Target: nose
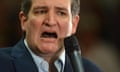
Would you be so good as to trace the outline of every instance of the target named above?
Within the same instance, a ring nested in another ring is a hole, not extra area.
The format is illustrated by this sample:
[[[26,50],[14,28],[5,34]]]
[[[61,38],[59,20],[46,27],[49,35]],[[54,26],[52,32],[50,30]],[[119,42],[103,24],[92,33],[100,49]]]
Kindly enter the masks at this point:
[[[54,12],[50,11],[47,15],[45,21],[46,26],[55,26],[57,22],[56,21],[56,17]]]

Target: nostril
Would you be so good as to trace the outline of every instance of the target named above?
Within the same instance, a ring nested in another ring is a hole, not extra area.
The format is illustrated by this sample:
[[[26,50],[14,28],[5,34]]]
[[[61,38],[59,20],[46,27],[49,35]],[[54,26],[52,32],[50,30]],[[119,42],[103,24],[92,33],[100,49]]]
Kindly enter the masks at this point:
[[[45,27],[46,26],[50,27],[51,25],[47,23],[45,23]]]
[[[45,23],[45,26],[50,27],[56,26],[56,24],[49,23]]]

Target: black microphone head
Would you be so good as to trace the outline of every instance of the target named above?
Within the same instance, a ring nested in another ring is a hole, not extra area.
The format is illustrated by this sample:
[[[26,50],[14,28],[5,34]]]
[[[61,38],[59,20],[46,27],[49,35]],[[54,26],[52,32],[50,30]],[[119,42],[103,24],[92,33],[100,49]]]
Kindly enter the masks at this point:
[[[64,43],[66,52],[69,53],[74,51],[75,50],[80,51],[80,46],[78,41],[76,37],[77,36],[72,35],[72,36],[65,38]]]

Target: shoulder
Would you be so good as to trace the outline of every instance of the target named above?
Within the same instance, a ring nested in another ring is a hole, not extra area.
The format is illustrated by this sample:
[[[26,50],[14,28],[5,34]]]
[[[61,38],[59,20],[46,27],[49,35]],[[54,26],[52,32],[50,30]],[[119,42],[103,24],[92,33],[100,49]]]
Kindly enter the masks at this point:
[[[0,53],[2,53],[5,54],[3,53],[10,55],[12,51],[20,48],[23,48],[24,44],[23,39],[21,39],[21,40],[17,42],[14,46],[8,47],[0,48]]]
[[[13,59],[9,56],[8,55],[8,54],[3,53],[5,54],[1,53],[0,53],[0,72],[14,72],[12,60]]]
[[[10,55],[12,48],[13,47],[8,47],[4,48],[0,48],[0,53],[1,53],[3,54],[1,55],[6,54]]]
[[[10,56],[11,48],[0,48],[0,63],[4,62],[2,63],[7,62],[12,60],[11,54]]]
[[[95,64],[89,60],[85,58],[82,58],[82,61],[85,72],[102,72],[100,68],[96,66],[98,65]]]
[[[84,72],[102,72],[100,68],[98,67],[96,67],[98,66],[89,60],[83,57],[81,57],[81,59],[83,66]],[[66,56],[66,60],[65,69],[69,70],[73,69],[72,68],[72,65],[68,56]],[[70,72],[71,72],[72,71],[70,71]]]

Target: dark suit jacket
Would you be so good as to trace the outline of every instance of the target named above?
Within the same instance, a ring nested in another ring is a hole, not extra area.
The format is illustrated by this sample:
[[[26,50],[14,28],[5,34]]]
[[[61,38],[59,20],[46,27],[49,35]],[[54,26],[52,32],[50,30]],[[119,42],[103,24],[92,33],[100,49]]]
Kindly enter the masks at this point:
[[[22,41],[20,41],[13,47],[5,48],[1,48],[0,51],[0,72],[38,72],[37,68],[32,58],[32,57],[28,51],[24,44],[23,39],[20,40]],[[85,71],[86,72],[101,72],[93,63],[89,61],[84,58],[83,59],[82,57],[83,67]],[[68,56],[66,55],[65,67],[64,72],[73,72],[73,70]]]

